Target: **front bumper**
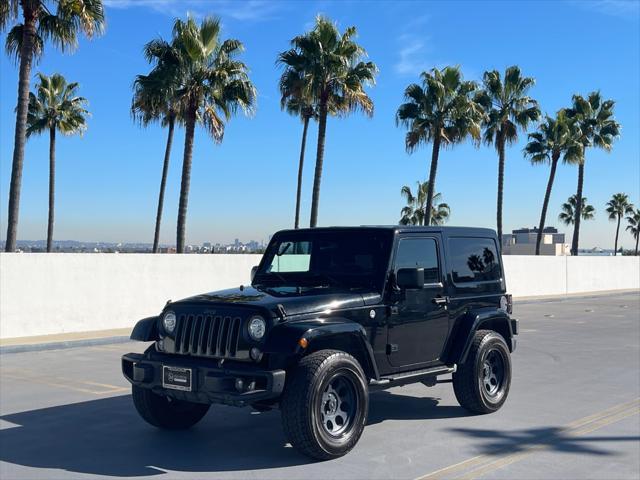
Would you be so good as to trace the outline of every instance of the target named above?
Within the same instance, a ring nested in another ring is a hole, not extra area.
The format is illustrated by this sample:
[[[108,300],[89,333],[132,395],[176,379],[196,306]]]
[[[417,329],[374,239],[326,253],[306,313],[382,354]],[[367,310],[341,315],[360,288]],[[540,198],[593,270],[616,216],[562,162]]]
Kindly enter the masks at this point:
[[[236,406],[244,406],[257,402],[279,398],[283,390],[286,375],[284,370],[260,370],[252,366],[235,366],[231,367],[219,366],[218,362],[200,359],[178,358],[172,355],[158,354],[149,355],[129,353],[122,356],[122,371],[126,379],[134,385],[152,390],[157,393],[181,400],[202,403],[219,403]],[[192,369],[192,391],[186,391],[164,388],[162,381],[162,366]],[[243,390],[237,390],[236,385],[238,379],[242,380]]]

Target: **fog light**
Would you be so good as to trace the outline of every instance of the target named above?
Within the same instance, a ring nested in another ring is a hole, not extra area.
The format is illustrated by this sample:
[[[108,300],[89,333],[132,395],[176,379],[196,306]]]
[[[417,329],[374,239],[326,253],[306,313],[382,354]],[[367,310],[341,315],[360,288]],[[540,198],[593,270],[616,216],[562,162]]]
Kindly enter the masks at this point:
[[[237,378],[235,381],[235,387],[238,392],[243,392],[244,388],[244,382],[241,378]]]
[[[250,355],[251,359],[257,362],[261,360],[262,356],[262,353],[259,348],[255,347],[252,347],[250,350]]]

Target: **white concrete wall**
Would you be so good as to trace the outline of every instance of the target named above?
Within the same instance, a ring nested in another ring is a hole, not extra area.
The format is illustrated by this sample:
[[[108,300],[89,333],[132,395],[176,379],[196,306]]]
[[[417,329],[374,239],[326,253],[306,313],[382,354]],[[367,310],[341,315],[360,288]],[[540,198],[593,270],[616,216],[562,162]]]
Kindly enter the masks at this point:
[[[566,257],[554,256],[538,256],[503,255],[503,262],[507,287],[507,291],[515,297],[552,295],[566,294]]]
[[[101,254],[14,254],[0,253],[0,338],[6,338],[131,327],[138,319],[159,313],[167,299],[175,300],[195,294],[249,283],[251,267],[259,262],[260,255],[201,255]],[[503,256],[508,290],[516,297],[556,295],[619,289],[640,289],[640,257],[557,257]]]
[[[86,254],[55,253],[49,254],[21,254],[1,253],[0,258],[0,338],[5,338],[130,327],[139,319],[159,313],[168,299],[176,300],[196,294],[249,283],[251,267],[259,263],[261,255],[218,255]]]

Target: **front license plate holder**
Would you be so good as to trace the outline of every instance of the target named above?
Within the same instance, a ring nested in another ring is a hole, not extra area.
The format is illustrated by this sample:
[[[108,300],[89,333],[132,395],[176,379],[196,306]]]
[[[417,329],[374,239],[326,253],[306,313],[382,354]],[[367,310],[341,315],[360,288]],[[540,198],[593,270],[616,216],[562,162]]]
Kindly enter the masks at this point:
[[[192,369],[179,367],[167,366],[163,366],[162,381],[163,388],[184,391],[192,391],[193,379]]]

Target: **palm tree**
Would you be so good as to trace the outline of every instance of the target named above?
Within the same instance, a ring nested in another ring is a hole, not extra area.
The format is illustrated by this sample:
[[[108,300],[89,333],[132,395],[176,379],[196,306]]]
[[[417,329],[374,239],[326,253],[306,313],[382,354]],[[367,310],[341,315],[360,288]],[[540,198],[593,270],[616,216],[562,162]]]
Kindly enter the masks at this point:
[[[559,220],[568,226],[574,224],[575,222],[577,206],[577,196],[572,195],[567,202],[562,204],[561,208],[562,210],[558,217]],[[594,218],[595,214],[594,206],[587,204],[587,198],[583,196],[581,204],[581,220],[590,220]]]
[[[595,91],[590,93],[586,99],[579,95],[574,95],[572,108],[567,110],[568,115],[575,121],[580,133],[579,137],[583,147],[583,153],[578,165],[578,180],[576,197],[581,198],[583,193],[585,154],[586,149],[592,147],[602,148],[607,152],[611,150],[613,143],[620,133],[620,126],[613,117],[613,111],[615,103],[613,100],[603,100],[599,92]],[[572,255],[578,255],[581,214],[581,205],[576,209],[571,251]]]
[[[42,55],[45,42],[50,41],[63,50],[71,50],[77,47],[79,30],[90,37],[101,32],[104,25],[104,15],[102,0],[24,0],[1,0],[0,5],[0,30],[4,30],[12,21],[17,21],[21,12],[23,18],[9,30],[6,41],[6,50],[19,64],[19,77],[13,157],[9,192],[7,232],[5,250],[9,252],[15,251],[16,245],[22,173],[24,161],[24,153],[27,131],[27,119],[29,104],[30,83],[32,64]]]
[[[249,79],[247,66],[236,58],[244,48],[240,41],[234,39],[220,40],[220,19],[213,17],[205,17],[199,25],[190,17],[185,21],[176,19],[173,29],[173,40],[170,45],[162,40],[155,41],[172,54],[162,56],[157,60],[157,64],[149,75],[154,78],[174,78],[175,102],[185,125],[185,140],[177,228],[177,253],[183,253],[185,245],[186,217],[187,211],[196,123],[201,123],[215,141],[220,144],[223,138],[226,123],[239,108],[247,114],[253,113],[256,96],[255,88]]]
[[[307,136],[309,123],[312,118],[317,120],[317,113],[312,103],[312,99],[305,97],[304,86],[304,78],[303,73],[291,67],[285,65],[285,69],[281,77],[279,84],[281,96],[281,108],[285,110],[292,115],[298,116],[303,121],[303,129],[299,159],[294,226],[295,229],[299,228],[302,184],[304,162]]]
[[[469,136],[478,142],[480,138],[480,125],[483,115],[481,106],[472,99],[478,86],[473,82],[464,80],[459,68],[447,66],[441,70],[436,68],[421,74],[422,85],[412,84],[405,89],[405,103],[399,106],[396,116],[396,122],[407,127],[405,145],[408,152],[413,152],[423,143],[432,143],[431,163],[427,183],[429,187],[424,205],[426,214],[432,209],[440,148],[462,142]]]
[[[406,200],[407,204],[401,211],[401,218],[398,224],[405,225],[423,225],[427,224],[436,225],[442,225],[447,222],[450,216],[450,207],[445,203],[439,203],[442,197],[440,193],[434,193],[433,198],[434,204],[431,209],[430,221],[425,223],[426,201],[429,189],[428,181],[417,183],[415,196],[409,186],[403,186],[401,190],[402,197]]]
[[[635,255],[638,256],[638,251],[640,235],[640,209],[635,209],[631,214],[626,217],[628,224],[626,230],[630,232],[633,237],[636,241],[635,246]]]
[[[85,108],[88,102],[84,97],[77,96],[78,83],[74,82],[68,84],[62,75],[56,74],[49,77],[39,72],[39,82],[36,86],[36,94],[30,92],[26,136],[49,132],[49,201],[47,239],[47,253],[52,251],[54,220],[55,188],[55,160],[56,132],[58,131],[65,135],[82,134],[86,129],[86,117],[89,113]]]
[[[365,85],[374,85],[377,68],[374,63],[361,61],[366,55],[366,51],[354,39],[357,33],[355,27],[349,27],[341,34],[335,24],[327,18],[318,15],[314,28],[310,31],[291,40],[292,48],[280,54],[277,62],[300,73],[304,81],[302,92],[316,108],[318,115],[318,135],[310,223],[311,228],[317,226],[321,180],[323,167],[327,120],[328,115],[347,115],[356,110],[361,110],[370,117],[373,113],[373,102],[365,91]]]
[[[623,193],[615,193],[606,205],[606,210],[609,215],[609,219],[613,221],[617,221],[614,249],[614,256],[617,255],[618,245],[619,231],[621,220],[625,214],[632,214],[634,211],[634,206],[630,203],[628,195]]]
[[[543,202],[536,242],[536,255],[540,255],[540,247],[549,203],[558,163],[561,157],[564,163],[577,163],[581,157],[581,143],[577,140],[576,129],[572,122],[568,119],[564,110],[560,110],[554,118],[547,116],[539,126],[537,131],[528,135],[529,142],[524,149],[524,153],[530,160],[532,164],[550,164],[550,170],[549,177]]]
[[[168,131],[163,164],[155,225],[153,247],[153,253],[157,253],[159,249],[159,239],[166,183],[169,167],[175,124],[181,120],[178,104],[175,99],[175,88],[177,84],[176,72],[166,69],[150,75],[138,75],[134,82],[134,92],[131,109],[133,119],[139,121],[141,125],[147,127],[151,122],[159,121],[162,127],[168,127]],[[144,46],[144,54],[147,61],[156,65],[164,59],[171,56],[175,59],[178,55],[173,46],[161,40],[153,40]]]
[[[538,120],[540,113],[537,102],[526,94],[536,81],[530,77],[523,77],[518,66],[511,66],[506,69],[503,79],[498,71],[487,71],[483,77],[483,91],[477,96],[477,100],[485,109],[484,133],[483,137],[486,144],[495,146],[499,156],[498,175],[497,212],[497,228],[498,238],[502,239],[502,221],[505,155],[505,147],[517,141],[519,129],[525,130],[531,122]]]

